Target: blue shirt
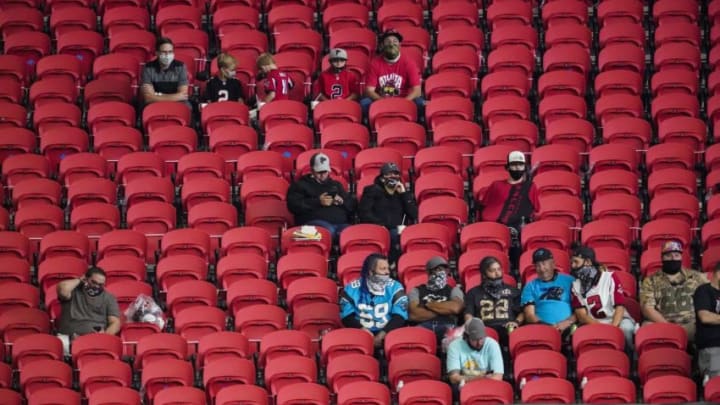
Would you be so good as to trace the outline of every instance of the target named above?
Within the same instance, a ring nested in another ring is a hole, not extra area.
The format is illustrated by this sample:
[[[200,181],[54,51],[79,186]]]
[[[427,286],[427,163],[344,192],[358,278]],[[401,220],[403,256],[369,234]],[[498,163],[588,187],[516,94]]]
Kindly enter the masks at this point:
[[[341,319],[354,314],[363,327],[375,333],[383,329],[387,324],[393,315],[398,315],[407,320],[408,316],[408,300],[403,287],[398,281],[392,280],[387,284],[383,295],[374,295],[361,288],[361,279],[356,279],[346,285],[344,289],[341,293],[340,301]]]
[[[466,342],[464,338],[458,338],[451,342],[448,348],[446,360],[446,368],[448,372],[457,371],[464,375],[468,371],[480,371],[504,374],[504,365],[501,350],[499,344],[492,338],[486,336],[481,350],[474,349]]]
[[[574,278],[570,275],[558,273],[552,280],[546,281],[536,278],[524,287],[521,296],[521,305],[534,304],[536,316],[544,323],[553,325],[570,317],[572,313],[571,302],[571,291]]]

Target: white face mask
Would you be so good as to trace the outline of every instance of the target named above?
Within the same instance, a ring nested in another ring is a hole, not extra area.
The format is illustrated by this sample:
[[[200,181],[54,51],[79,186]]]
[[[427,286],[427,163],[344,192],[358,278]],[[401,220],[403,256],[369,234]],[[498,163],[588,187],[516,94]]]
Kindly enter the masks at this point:
[[[173,62],[174,58],[174,53],[163,53],[158,56],[158,59],[163,66],[168,66]]]
[[[234,70],[225,70],[224,73],[227,78],[231,78],[231,79],[236,77],[236,71]]]

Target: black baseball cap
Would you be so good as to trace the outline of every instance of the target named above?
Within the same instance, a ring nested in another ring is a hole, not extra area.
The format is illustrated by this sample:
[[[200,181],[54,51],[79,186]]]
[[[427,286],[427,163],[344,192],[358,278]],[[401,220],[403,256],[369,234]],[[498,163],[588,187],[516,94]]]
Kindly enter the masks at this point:
[[[579,246],[573,251],[572,256],[576,257],[580,257],[584,259],[590,260],[592,263],[596,263],[596,258],[595,251],[591,247],[585,246]]]
[[[379,38],[381,43],[388,37],[393,36],[395,36],[399,42],[400,42],[404,41],[402,36],[398,31],[394,30],[389,30],[382,33]]]
[[[539,248],[534,251],[532,258],[534,264],[540,262],[554,258],[553,257],[552,252],[549,250],[545,248]]]

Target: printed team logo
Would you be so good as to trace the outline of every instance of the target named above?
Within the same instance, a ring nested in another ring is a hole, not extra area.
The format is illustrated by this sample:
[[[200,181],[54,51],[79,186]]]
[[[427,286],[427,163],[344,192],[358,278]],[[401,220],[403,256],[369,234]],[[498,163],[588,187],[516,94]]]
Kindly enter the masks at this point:
[[[383,94],[389,96],[395,96],[399,95],[403,82],[402,76],[395,74],[386,75],[380,76],[379,81],[379,86]]]

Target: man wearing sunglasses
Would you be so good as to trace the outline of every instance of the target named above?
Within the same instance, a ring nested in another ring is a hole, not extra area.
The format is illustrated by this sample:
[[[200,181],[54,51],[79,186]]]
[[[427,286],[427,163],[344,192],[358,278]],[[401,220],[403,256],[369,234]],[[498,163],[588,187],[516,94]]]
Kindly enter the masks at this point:
[[[61,305],[61,314],[59,320],[59,337],[67,351],[71,339],[77,336],[93,333],[102,333],[114,335],[118,333],[121,325],[119,308],[116,298],[104,289],[106,279],[105,272],[96,266],[88,270],[82,278],[65,280],[57,284],[57,292]]]

